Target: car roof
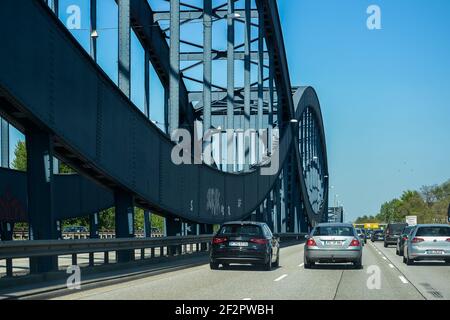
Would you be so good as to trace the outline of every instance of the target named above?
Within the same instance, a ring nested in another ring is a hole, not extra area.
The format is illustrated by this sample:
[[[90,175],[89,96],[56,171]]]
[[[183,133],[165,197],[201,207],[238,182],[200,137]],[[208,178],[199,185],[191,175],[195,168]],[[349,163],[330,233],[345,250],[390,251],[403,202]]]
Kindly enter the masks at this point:
[[[450,225],[444,224],[419,224],[415,226],[419,227],[450,227]]]
[[[233,222],[229,222],[223,223],[223,226],[228,225],[234,225],[238,224],[239,225],[249,225],[262,226],[266,224],[261,222],[245,221],[231,221]]]
[[[318,227],[327,227],[340,226],[351,227],[355,227],[351,224],[347,223],[321,223],[315,226]]]

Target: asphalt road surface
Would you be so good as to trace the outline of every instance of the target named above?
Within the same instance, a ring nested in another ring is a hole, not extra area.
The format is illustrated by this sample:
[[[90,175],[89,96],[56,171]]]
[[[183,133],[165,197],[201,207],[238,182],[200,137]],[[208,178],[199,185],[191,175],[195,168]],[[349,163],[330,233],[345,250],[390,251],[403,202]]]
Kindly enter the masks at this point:
[[[199,299],[210,300],[275,300],[279,299],[294,300],[336,300],[361,299],[388,300],[396,299],[407,300],[440,299],[450,299],[450,266],[439,262],[418,263],[414,266],[407,266],[402,263],[401,257],[396,256],[394,247],[384,248],[382,243],[369,243],[364,247],[363,259],[364,269],[356,270],[350,265],[340,265],[322,264],[306,271],[303,266],[303,244],[282,249],[280,267],[269,272],[247,266],[233,266],[228,269],[210,270],[209,264],[174,272],[170,272],[133,281],[77,292],[57,299],[86,299],[90,300],[127,299],[144,299],[195,300]]]

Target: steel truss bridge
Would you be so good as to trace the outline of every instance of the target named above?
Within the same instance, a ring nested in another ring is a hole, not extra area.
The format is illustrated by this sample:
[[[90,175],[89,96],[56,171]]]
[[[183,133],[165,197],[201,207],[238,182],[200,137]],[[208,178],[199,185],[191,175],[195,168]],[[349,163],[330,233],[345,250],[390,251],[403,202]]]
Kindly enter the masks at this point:
[[[11,223],[25,221],[30,224],[30,240],[57,240],[60,236],[60,220],[90,215],[92,237],[96,236],[97,212],[115,206],[115,230],[117,239],[134,237],[133,221],[134,207],[145,208],[147,230],[150,212],[165,216],[167,236],[181,235],[182,225],[189,224],[192,234],[211,234],[212,225],[234,220],[248,219],[267,222],[275,233],[303,233],[316,223],[327,220],[328,196],[328,170],[324,129],[318,97],[312,87],[295,87],[291,85],[279,14],[275,0],[228,0],[215,7],[212,0],[204,0],[201,7],[176,0],[169,0],[165,11],[154,11],[147,0],[117,0],[118,23],[117,32],[118,56],[117,81],[113,81],[98,64],[98,5],[96,0],[90,0],[89,20],[91,33],[89,51],[82,46],[57,16],[61,9],[57,0],[48,1],[36,0],[25,1],[3,0],[0,4],[0,108],[2,119],[2,168],[0,172],[0,218],[3,228],[3,240],[10,240]],[[279,130],[279,140],[252,159],[249,150],[252,140],[245,137],[244,165],[174,164],[170,157],[175,144],[170,135],[182,128],[194,135],[197,127],[206,132],[214,128],[221,136],[223,129],[234,130],[231,151],[236,159],[239,131],[266,129],[270,132]],[[135,33],[145,53],[143,86],[145,95],[143,111],[131,102],[131,30]],[[8,125],[18,128],[26,136],[27,172],[20,172],[9,169]],[[150,117],[151,93],[149,87],[149,65],[154,68],[164,90],[164,104],[151,106],[164,111],[165,123],[161,131]],[[31,260],[31,272],[49,271],[55,267],[55,258],[38,257]],[[195,42],[184,37],[182,28],[197,21],[201,29]],[[55,158],[68,164],[78,172],[72,175],[58,175]],[[279,154],[279,168],[269,176],[261,173],[275,161],[273,154]],[[226,25],[225,37],[214,37],[214,25],[223,21]],[[224,67],[220,76],[226,80],[226,86],[215,83],[218,62]],[[132,259],[129,252],[122,251],[118,259],[123,262]],[[213,47],[220,39],[222,49]],[[196,69],[199,78],[189,74]],[[242,75],[242,83],[236,79]]]

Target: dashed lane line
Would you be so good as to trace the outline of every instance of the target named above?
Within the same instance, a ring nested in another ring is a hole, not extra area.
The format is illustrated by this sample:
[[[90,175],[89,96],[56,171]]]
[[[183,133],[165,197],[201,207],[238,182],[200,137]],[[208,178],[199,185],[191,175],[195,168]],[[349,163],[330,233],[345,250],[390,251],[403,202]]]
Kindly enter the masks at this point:
[[[399,278],[404,284],[408,284],[409,283],[404,276],[400,275]]]
[[[278,282],[285,278],[286,276],[287,278],[287,274],[285,274],[281,276],[274,280],[274,282]]]

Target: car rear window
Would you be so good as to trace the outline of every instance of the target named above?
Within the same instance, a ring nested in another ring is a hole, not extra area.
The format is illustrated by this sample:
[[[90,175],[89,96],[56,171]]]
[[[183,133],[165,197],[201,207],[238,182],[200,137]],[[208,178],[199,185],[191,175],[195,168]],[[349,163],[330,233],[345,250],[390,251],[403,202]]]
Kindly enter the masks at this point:
[[[416,236],[422,236],[427,237],[425,236],[436,237],[450,237],[450,227],[419,227],[416,233]]]
[[[317,227],[314,232],[312,236],[354,236],[354,230],[352,227],[340,226],[326,226],[322,227]]]
[[[222,227],[219,233],[219,235],[233,235],[258,236],[263,236],[262,228],[256,225],[241,225],[235,224],[237,225],[226,225]]]
[[[407,225],[403,224],[394,224],[389,226],[389,231],[390,229],[391,233],[401,233],[405,227]]]

